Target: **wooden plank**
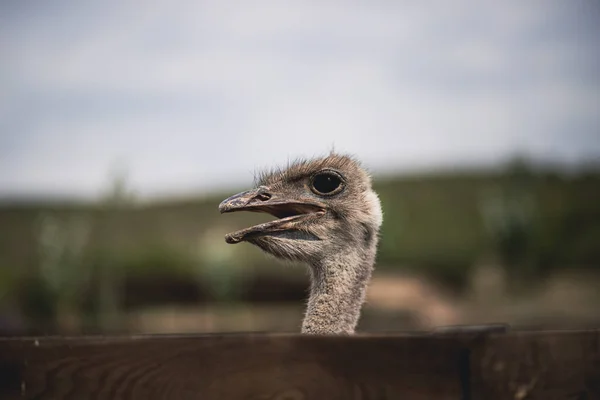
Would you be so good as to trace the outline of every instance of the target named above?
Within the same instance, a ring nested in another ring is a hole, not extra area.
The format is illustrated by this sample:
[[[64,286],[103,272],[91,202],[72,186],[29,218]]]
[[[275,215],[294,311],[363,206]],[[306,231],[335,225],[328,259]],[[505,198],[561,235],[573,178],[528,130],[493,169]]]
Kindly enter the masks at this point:
[[[490,399],[570,399],[585,400],[600,399],[600,330],[577,332],[512,332],[504,334],[482,332],[478,329],[454,329],[430,334],[416,335],[329,337],[271,334],[184,336],[158,336],[0,339],[0,399],[24,398],[33,399],[255,399],[375,399]]]
[[[334,337],[318,337],[295,335],[227,335],[223,336],[174,337],[147,336],[124,338],[52,338],[0,340],[0,373],[4,375],[0,398],[55,399],[274,399],[284,400],[315,399],[462,399],[460,372],[462,349],[454,339],[423,336],[382,337],[372,336]]]
[[[551,400],[585,400],[600,399],[600,330],[575,332],[514,332],[505,336],[499,335],[484,337],[481,341],[471,344],[470,358],[471,394],[473,399]]]

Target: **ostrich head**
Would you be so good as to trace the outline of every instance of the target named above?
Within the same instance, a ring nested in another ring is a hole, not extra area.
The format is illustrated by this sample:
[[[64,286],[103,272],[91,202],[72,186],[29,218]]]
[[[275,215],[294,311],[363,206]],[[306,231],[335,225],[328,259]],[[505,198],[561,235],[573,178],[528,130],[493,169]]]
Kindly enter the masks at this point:
[[[366,285],[370,277],[375,257],[379,229],[382,221],[382,214],[379,200],[371,185],[371,178],[353,157],[331,154],[322,158],[294,162],[285,169],[277,169],[260,175],[255,189],[237,194],[223,201],[219,206],[220,213],[240,211],[264,212],[272,215],[278,219],[225,235],[226,241],[231,244],[246,241],[279,258],[307,263],[313,276],[311,297],[303,331],[332,333],[351,332],[356,324]],[[323,315],[328,313],[325,308],[340,315],[330,321],[316,321],[317,327],[310,328],[311,303],[317,308],[313,312]],[[338,318],[346,319],[345,323]]]
[[[220,212],[251,211],[268,213],[280,219],[245,229],[226,235],[226,241],[231,244],[246,241],[279,258],[312,263],[349,248],[360,248],[369,247],[376,239],[382,219],[380,204],[377,196],[371,187],[371,179],[355,159],[347,156],[331,155],[327,157],[309,161],[303,160],[294,163],[284,170],[276,170],[261,174],[258,179],[256,188],[231,196],[219,205]]]

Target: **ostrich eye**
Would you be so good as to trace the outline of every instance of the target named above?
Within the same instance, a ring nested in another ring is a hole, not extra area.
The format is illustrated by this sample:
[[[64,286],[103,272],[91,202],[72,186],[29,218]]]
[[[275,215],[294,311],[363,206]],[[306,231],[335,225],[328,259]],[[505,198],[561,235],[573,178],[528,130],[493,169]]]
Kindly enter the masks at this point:
[[[311,188],[316,194],[325,195],[332,195],[338,193],[343,187],[343,183],[341,178],[338,174],[331,172],[323,172],[315,175],[312,179],[311,184]]]

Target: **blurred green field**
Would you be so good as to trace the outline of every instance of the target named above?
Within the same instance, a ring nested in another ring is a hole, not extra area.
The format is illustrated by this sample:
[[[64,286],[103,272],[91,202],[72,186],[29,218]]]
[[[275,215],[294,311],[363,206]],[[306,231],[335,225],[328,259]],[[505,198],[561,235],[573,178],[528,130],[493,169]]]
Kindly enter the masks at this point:
[[[91,327],[113,311],[163,304],[201,304],[219,302],[273,302],[298,301],[306,296],[305,270],[282,265],[250,245],[226,245],[223,239],[225,233],[272,217],[247,213],[220,215],[216,208],[221,199],[241,188],[233,188],[226,193],[156,202],[138,202],[118,191],[95,203],[55,202],[3,202],[0,209],[0,312],[21,316],[37,329],[49,329],[61,313],[85,315]],[[569,174],[548,170],[535,170],[523,164],[514,164],[502,170],[477,172],[460,171],[422,175],[377,177],[375,185],[383,203],[384,217],[378,261],[378,271],[418,274],[460,293],[477,263],[493,260],[503,266],[512,285],[519,288],[541,281],[553,271],[568,269],[600,273],[600,173],[598,169]]]

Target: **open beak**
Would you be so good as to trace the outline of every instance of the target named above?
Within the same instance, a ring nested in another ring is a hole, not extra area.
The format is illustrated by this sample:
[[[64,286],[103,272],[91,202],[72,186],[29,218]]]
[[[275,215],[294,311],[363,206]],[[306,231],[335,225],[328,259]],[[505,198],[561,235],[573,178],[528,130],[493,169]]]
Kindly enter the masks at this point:
[[[226,213],[240,211],[247,211],[267,213],[276,217],[279,219],[254,226],[225,235],[226,242],[232,244],[240,242],[253,237],[266,235],[273,233],[297,229],[299,224],[308,220],[320,217],[325,214],[325,205],[320,203],[306,200],[292,200],[271,191],[266,187],[262,186],[255,189],[239,193],[224,200],[219,204],[219,212]]]

